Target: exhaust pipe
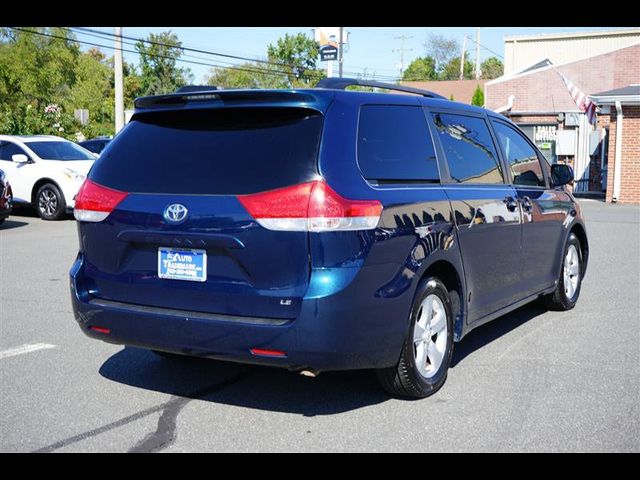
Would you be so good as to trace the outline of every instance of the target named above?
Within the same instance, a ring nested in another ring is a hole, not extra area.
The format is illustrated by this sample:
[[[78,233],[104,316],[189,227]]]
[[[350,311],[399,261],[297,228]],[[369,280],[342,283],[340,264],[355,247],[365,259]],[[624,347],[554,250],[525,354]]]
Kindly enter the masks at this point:
[[[315,378],[319,375],[319,372],[315,370],[311,369],[304,369],[299,372],[299,373],[304,376],[308,377]]]

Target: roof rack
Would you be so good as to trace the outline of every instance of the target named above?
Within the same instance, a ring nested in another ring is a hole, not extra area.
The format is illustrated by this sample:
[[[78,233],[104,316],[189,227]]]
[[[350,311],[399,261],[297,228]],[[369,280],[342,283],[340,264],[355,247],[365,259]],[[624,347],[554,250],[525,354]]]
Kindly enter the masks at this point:
[[[335,89],[344,90],[350,86],[357,86],[370,87],[405,92],[432,98],[445,99],[446,98],[436,93],[429,91],[405,86],[386,83],[374,81],[350,78],[326,78],[319,81],[315,88]]]
[[[186,85],[177,89],[174,93],[188,93],[204,91],[213,91],[218,90],[218,86],[204,85]]]

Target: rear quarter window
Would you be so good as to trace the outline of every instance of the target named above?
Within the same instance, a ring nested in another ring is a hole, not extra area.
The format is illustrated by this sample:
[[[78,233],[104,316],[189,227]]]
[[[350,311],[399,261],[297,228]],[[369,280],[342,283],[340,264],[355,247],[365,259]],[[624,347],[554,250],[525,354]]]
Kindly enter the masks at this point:
[[[423,109],[419,106],[377,105],[363,105],[360,110],[358,133],[358,163],[364,177],[369,180],[393,182],[414,181],[424,181],[428,182],[439,181],[439,173],[435,151]]]

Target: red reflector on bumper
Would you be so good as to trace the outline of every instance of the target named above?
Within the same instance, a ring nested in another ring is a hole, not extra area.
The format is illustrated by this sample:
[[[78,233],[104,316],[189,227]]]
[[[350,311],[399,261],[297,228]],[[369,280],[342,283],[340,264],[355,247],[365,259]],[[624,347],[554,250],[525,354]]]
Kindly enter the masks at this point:
[[[286,357],[286,353],[282,351],[263,349],[253,348],[249,350],[253,355],[258,356],[283,357]]]
[[[90,329],[97,332],[105,334],[110,334],[110,329],[104,328],[103,327],[91,326]]]

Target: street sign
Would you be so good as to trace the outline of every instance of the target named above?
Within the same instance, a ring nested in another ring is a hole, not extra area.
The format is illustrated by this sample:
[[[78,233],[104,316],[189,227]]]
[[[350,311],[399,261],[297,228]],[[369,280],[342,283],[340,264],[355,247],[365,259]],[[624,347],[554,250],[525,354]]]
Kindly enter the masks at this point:
[[[320,55],[321,61],[330,61],[337,60],[338,56],[338,47],[331,45],[325,45],[320,50]]]

